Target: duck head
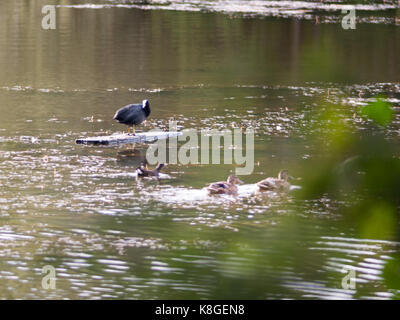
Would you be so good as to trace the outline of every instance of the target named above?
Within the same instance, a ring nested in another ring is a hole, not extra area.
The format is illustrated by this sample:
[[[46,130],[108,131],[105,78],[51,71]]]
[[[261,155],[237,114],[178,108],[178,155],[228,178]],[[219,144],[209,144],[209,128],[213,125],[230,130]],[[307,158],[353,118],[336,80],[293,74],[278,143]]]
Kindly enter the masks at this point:
[[[282,180],[288,181],[289,179],[291,180],[295,179],[293,177],[289,175],[287,170],[283,169],[285,170],[281,170],[278,175],[278,178]]]
[[[232,184],[243,184],[244,182],[234,175],[230,175],[227,179],[227,183]]]

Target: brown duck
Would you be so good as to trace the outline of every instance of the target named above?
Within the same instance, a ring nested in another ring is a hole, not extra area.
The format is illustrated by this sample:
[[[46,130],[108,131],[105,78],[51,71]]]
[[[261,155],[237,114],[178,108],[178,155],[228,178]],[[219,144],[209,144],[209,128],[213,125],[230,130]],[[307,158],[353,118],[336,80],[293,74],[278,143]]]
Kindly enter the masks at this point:
[[[230,175],[227,179],[227,181],[223,181],[217,182],[212,183],[206,188],[209,194],[228,194],[232,195],[233,194],[237,194],[238,189],[236,185],[236,184],[240,184],[244,183],[240,179],[233,175]]]
[[[288,181],[290,177],[287,170],[281,170],[279,173],[277,178],[271,177],[265,178],[267,179],[262,180],[257,183],[258,189],[260,192],[267,191],[288,192],[290,189],[290,184]]]
[[[147,166],[143,166],[143,165],[137,168],[136,171],[138,177],[159,177],[160,170],[166,165],[164,164],[158,164],[154,170],[149,170],[148,171]]]

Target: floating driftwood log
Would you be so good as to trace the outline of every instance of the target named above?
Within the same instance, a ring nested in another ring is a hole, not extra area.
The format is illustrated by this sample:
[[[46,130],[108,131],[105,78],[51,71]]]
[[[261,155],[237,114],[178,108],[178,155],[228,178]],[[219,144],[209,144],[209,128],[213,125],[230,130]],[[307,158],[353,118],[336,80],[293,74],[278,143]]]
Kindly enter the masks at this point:
[[[77,144],[96,145],[110,145],[131,144],[138,143],[153,142],[162,139],[167,139],[171,137],[177,137],[183,134],[180,132],[142,132],[144,133],[127,134],[129,133],[121,134],[115,134],[107,136],[102,136],[83,138],[78,139],[75,141]]]

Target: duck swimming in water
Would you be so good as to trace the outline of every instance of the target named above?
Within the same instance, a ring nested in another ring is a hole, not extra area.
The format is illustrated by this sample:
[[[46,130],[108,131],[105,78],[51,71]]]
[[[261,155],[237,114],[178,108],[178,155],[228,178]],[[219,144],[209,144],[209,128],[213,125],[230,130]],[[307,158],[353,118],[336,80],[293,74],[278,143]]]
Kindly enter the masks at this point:
[[[227,179],[227,181],[223,181],[212,183],[206,188],[209,194],[227,194],[232,195],[237,194],[238,189],[236,185],[236,184],[240,184],[244,183],[240,179],[233,175],[230,175]]]
[[[289,175],[287,170],[281,170],[279,173],[277,178],[271,177],[265,178],[267,179],[262,180],[257,183],[258,189],[258,190],[262,192],[267,191],[288,192],[290,189],[290,183],[288,182],[289,178],[293,178]]]
[[[156,168],[153,170],[148,170],[147,167],[143,166],[143,165],[137,168],[136,171],[138,177],[154,177],[159,178],[159,174],[161,169],[166,165],[164,164],[158,164]]]
[[[150,106],[148,100],[143,100],[142,104],[131,104],[123,107],[117,110],[113,118],[113,119],[118,121],[118,122],[132,127],[133,135],[135,132],[135,127],[145,121],[150,114]],[[129,134],[129,128],[128,131]]]

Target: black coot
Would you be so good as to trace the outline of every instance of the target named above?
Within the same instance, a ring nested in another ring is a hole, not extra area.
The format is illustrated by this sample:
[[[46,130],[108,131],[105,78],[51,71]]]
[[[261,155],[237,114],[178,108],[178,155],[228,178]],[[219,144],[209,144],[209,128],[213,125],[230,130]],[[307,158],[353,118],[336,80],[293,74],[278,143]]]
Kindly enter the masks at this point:
[[[135,131],[134,126],[138,125],[145,121],[150,114],[150,106],[148,100],[143,100],[142,104],[131,104],[123,107],[116,111],[113,119],[118,121],[120,123],[125,124],[133,128],[133,134]],[[128,131],[129,133],[129,128]]]

